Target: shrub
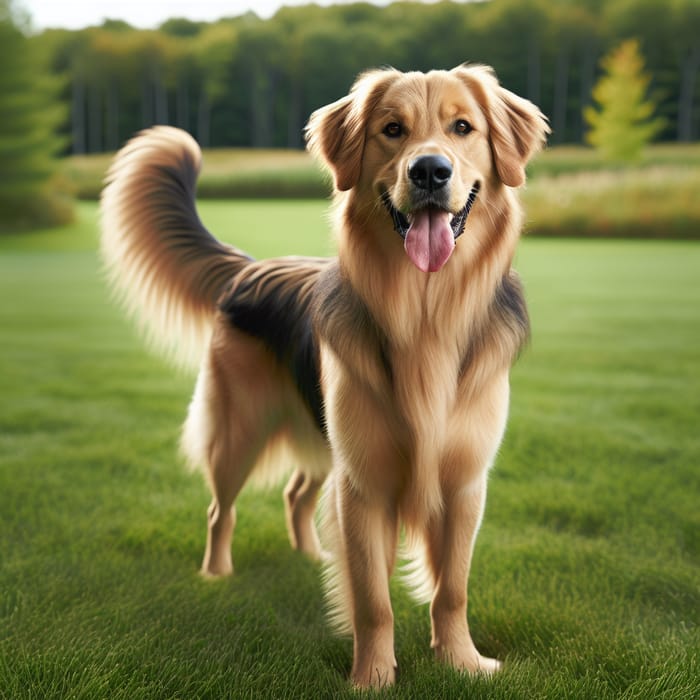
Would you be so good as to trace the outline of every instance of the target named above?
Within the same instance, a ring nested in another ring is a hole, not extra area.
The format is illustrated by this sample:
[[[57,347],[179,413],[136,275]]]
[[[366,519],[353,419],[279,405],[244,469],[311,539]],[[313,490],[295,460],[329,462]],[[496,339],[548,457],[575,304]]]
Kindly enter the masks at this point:
[[[644,72],[644,63],[639,51],[639,43],[635,40],[627,40],[602,59],[601,64],[605,72],[593,89],[593,96],[598,105],[597,109],[591,106],[584,109],[584,117],[591,128],[587,135],[588,142],[602,152],[604,156],[612,160],[633,161],[639,158],[643,148],[661,131],[665,122],[662,118],[651,119],[657,105],[646,97],[651,77]]]

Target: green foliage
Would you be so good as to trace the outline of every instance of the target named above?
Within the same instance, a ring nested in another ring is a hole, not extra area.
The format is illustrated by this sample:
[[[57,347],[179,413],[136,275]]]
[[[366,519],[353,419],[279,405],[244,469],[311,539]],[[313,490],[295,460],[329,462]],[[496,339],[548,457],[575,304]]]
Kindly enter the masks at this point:
[[[74,32],[45,31],[38,39],[50,46],[56,72],[67,72],[69,81],[61,97],[72,115],[65,128],[75,154],[114,149],[139,129],[160,122],[184,127],[206,146],[302,147],[302,129],[312,110],[345,94],[357,73],[373,66],[392,65],[403,70],[450,68],[465,61],[492,64],[506,87],[538,104],[549,115],[553,131],[550,143],[582,143],[585,124],[581,112],[589,100],[600,55],[628,36],[640,37],[654,79],[663,96],[661,112],[669,121],[663,137],[690,140],[700,133],[700,91],[695,89],[700,68],[699,7],[697,0],[622,0],[551,3],[544,0],[491,0],[487,2],[397,2],[381,7],[362,2],[323,7],[313,5],[286,7],[265,21],[251,13],[210,23],[171,19],[154,32],[107,24]]]
[[[47,78],[36,53],[37,47],[25,36],[17,25],[10,0],[0,0],[0,230],[12,228],[64,223],[72,217],[71,206],[55,176],[56,164],[54,157],[63,144],[56,134],[56,130],[65,115],[64,108],[57,101],[56,79]]]
[[[663,118],[653,118],[656,107],[655,103],[647,97],[651,77],[644,72],[644,62],[639,50],[639,41],[628,39],[602,59],[601,64],[605,72],[593,89],[593,98],[598,104],[597,108],[590,106],[583,112],[591,130],[587,134],[587,141],[612,160],[633,161],[639,159],[643,149],[665,126]]]
[[[205,23],[193,21],[185,18],[171,18],[164,22],[160,27],[160,31],[173,36],[186,37],[192,37],[198,35]]]
[[[203,581],[196,573],[203,552],[208,494],[199,474],[189,474],[176,458],[178,430],[192,390],[193,378],[179,376],[147,352],[122,313],[110,303],[95,251],[97,206],[82,203],[79,223],[58,232],[0,239],[0,629],[0,699],[39,698],[348,698],[363,698],[347,686],[353,642],[333,638],[325,625],[318,567],[289,551],[280,494],[243,491],[233,549],[237,575],[226,581]],[[686,700],[696,697],[700,659],[700,538],[697,417],[700,411],[699,341],[700,247],[686,243],[524,240],[517,258],[531,308],[534,338],[513,372],[511,419],[490,482],[487,510],[476,549],[470,588],[471,630],[483,652],[506,658],[504,672],[491,680],[461,676],[433,662],[427,606],[415,606],[398,583],[393,587],[399,682],[381,696],[393,699],[444,698],[608,700],[619,698]],[[323,203],[244,204],[202,202],[201,217],[211,229],[256,255],[326,253],[328,236]]]

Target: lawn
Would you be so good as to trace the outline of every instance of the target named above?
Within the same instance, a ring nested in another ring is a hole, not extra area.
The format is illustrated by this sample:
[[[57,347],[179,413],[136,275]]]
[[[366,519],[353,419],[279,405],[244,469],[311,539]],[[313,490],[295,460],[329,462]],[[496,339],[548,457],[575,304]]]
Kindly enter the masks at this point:
[[[147,352],[104,288],[95,251],[96,206],[83,202],[77,223],[63,230],[0,240],[0,698],[356,698],[346,685],[353,645],[330,635],[324,622],[318,567],[288,549],[280,493],[243,492],[234,547],[236,577],[211,583],[197,575],[204,544],[207,492],[200,475],[186,472],[175,447],[193,382]],[[398,583],[393,587],[400,679],[386,698],[658,698],[683,700],[700,695],[700,244],[688,242],[581,241],[525,238],[517,258],[531,308],[534,338],[513,372],[512,419],[491,480],[487,512],[477,546],[470,590],[472,632],[482,652],[506,659],[505,671],[491,681],[464,677],[431,662],[427,607],[413,605]],[[214,231],[259,256],[280,253],[324,254],[329,250],[322,202],[204,202],[201,217]]]

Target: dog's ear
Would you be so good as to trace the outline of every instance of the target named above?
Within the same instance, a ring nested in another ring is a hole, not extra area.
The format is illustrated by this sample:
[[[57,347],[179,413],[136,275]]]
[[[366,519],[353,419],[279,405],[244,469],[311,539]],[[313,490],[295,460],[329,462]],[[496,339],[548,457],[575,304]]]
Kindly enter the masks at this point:
[[[392,69],[369,71],[360,75],[355,82],[348,95],[329,105],[318,109],[311,115],[305,131],[308,150],[321,161],[333,172],[336,188],[342,192],[354,187],[360,176],[362,160],[364,150],[367,119],[390,83],[394,80],[399,72]]]
[[[547,119],[533,103],[514,94],[501,86],[490,68],[483,66],[460,66],[453,70],[468,86],[484,111],[489,127],[489,136],[496,170],[502,182],[511,187],[517,187],[525,183],[525,165],[544,145],[547,135],[551,132]]]

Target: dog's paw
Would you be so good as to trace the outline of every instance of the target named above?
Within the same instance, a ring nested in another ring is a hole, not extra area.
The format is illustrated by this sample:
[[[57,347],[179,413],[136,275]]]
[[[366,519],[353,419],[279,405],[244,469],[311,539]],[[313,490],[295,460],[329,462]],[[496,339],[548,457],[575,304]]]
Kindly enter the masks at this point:
[[[481,674],[490,676],[500,671],[503,666],[502,662],[496,659],[485,657],[479,654],[477,661],[477,666],[475,670],[469,669],[471,673]]]
[[[230,576],[233,574],[233,570],[225,572],[213,572],[203,568],[199,570],[199,574],[203,579],[213,581],[222,579]]]
[[[369,668],[353,669],[351,679],[353,687],[359,690],[368,689],[380,690],[394,684],[396,679],[396,670],[395,663],[389,663],[383,664],[374,662]]]
[[[502,663],[496,659],[483,656],[472,646],[467,645],[466,647],[459,649],[450,649],[440,648],[436,649],[436,656],[438,660],[446,663],[461,671],[465,671],[471,674],[478,674],[490,676],[496,673],[502,669]]]
[[[207,579],[216,579],[233,575],[233,568],[231,555],[216,557],[206,554],[200,570],[201,576]]]

